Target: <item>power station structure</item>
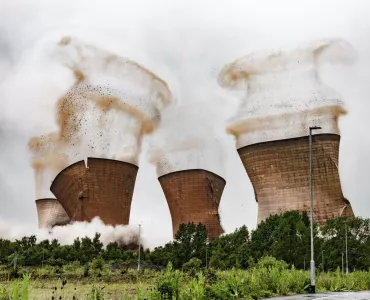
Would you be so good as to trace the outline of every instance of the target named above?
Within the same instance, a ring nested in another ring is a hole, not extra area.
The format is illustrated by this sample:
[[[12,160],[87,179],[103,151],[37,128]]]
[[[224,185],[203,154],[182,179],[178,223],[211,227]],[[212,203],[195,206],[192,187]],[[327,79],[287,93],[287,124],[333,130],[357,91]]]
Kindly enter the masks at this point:
[[[248,96],[243,99],[240,109],[228,129],[236,138],[236,144],[238,153],[252,184],[258,206],[258,224],[270,216],[291,210],[310,211],[309,126],[319,126],[323,128],[313,135],[312,144],[313,170],[312,184],[314,199],[314,219],[321,225],[328,219],[340,216],[355,217],[351,205],[343,196],[338,169],[340,137],[338,122],[339,116],[345,113],[339,95],[320,81],[318,70],[319,64],[325,63],[327,58],[334,60],[338,57],[342,57],[351,47],[342,40],[320,41],[291,51],[266,53],[253,53],[226,66],[220,73],[218,78],[220,85],[226,88],[247,88]]]
[[[88,157],[86,166],[84,161],[79,161],[69,166],[60,172],[54,180],[50,188],[53,193],[61,204],[72,221],[85,221],[90,222],[94,217],[99,216],[102,221],[107,225],[128,225],[132,199],[138,167],[132,164],[120,161],[98,158],[94,158]]]
[[[37,210],[39,228],[52,228],[55,226],[61,226],[66,225],[70,223],[70,219],[66,212],[61,205],[56,199],[50,198],[46,198],[44,199],[39,199],[35,201]]]
[[[66,156],[66,165],[58,164],[58,171],[49,189],[58,200],[71,222],[78,221],[90,221],[97,216],[107,225],[129,225],[131,204],[138,168],[138,160],[143,135],[154,130],[160,119],[160,113],[171,101],[171,94],[166,83],[149,70],[126,58],[85,43],[77,38],[65,37],[58,43],[56,51],[64,66],[68,66],[75,76],[75,83],[58,102],[57,110],[59,130],[55,144],[57,149]],[[40,161],[40,151],[35,146],[34,156]],[[54,149],[47,152],[54,155],[57,151]],[[53,159],[49,159],[50,165],[53,165]]]
[[[252,183],[258,205],[258,224],[271,215],[291,210],[310,211],[310,205],[309,192],[310,188],[308,163],[309,159],[308,137],[295,138],[261,143],[246,146],[238,149],[238,153]],[[340,216],[354,217],[350,203],[344,198],[341,187],[338,169],[338,160],[340,136],[335,134],[319,134],[312,137],[313,171],[313,187],[315,203],[314,208],[315,220],[322,224],[328,219]]]
[[[218,210],[221,198],[226,182],[223,178],[213,173],[206,170],[196,169],[191,169],[168,173],[158,178],[166,198],[169,208],[172,220],[173,236],[175,237],[181,223],[185,223],[204,224],[208,232],[209,238],[213,239],[224,233],[223,229],[220,222],[220,218]]]
[[[214,149],[202,149],[200,144],[200,150],[196,147],[184,148],[184,144],[176,144],[179,148],[173,148],[172,151],[166,152],[159,146],[160,151],[156,161],[156,168],[158,179],[164,193],[169,209],[172,221],[173,237],[175,237],[180,225],[181,224],[194,223],[195,225],[202,223],[206,228],[208,233],[208,237],[212,240],[224,233],[219,212],[219,206],[226,181],[215,172],[220,171],[215,168],[211,168],[204,157],[209,157],[207,150],[211,153],[215,153]],[[190,143],[195,142],[194,138],[191,142],[189,137],[185,137],[181,142]],[[175,137],[167,134],[166,139],[170,144]],[[186,112],[181,117],[187,117]]]
[[[222,87],[247,89],[247,97],[243,98],[239,110],[227,130],[236,137],[236,148],[252,184],[258,206],[258,224],[272,215],[292,210],[310,211],[309,127],[321,126],[312,139],[314,210],[314,218],[321,225],[328,219],[340,216],[355,217],[351,205],[343,195],[338,168],[340,139],[338,119],[345,111],[339,95],[321,82],[317,68],[329,58],[332,62],[350,47],[341,40],[317,42],[291,51],[266,53],[255,53],[227,65],[219,74],[218,81]],[[90,221],[97,216],[107,225],[129,225],[131,205],[138,169],[138,159],[143,135],[154,130],[161,117],[160,111],[169,103],[171,95],[166,84],[149,71],[130,61],[74,40],[66,39],[59,46],[74,49],[82,57],[71,63],[77,82],[59,103],[58,122],[61,127],[55,147],[65,147],[63,154],[43,146],[36,145],[35,149],[47,149],[47,163],[55,161],[54,157],[59,157],[59,162],[53,169],[58,168],[58,173],[52,182],[50,190],[57,199],[36,199],[40,227],[53,227],[76,221]],[[219,212],[219,205],[226,183],[213,163],[224,158],[215,152],[215,147],[205,147],[212,138],[211,129],[207,130],[208,137],[184,140],[168,153],[162,153],[157,162],[157,175],[169,207],[174,238],[181,223],[203,223],[207,229],[210,240],[216,238],[223,233]],[[177,131],[174,138],[174,145],[181,140]],[[79,51],[86,46],[88,51]],[[42,174],[47,169],[42,165]]]

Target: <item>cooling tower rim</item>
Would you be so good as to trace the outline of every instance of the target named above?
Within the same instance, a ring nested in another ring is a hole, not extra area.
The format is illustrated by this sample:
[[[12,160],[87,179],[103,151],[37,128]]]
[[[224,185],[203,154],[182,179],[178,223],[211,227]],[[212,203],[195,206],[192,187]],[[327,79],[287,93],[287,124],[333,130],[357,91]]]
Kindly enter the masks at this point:
[[[291,141],[298,140],[307,139],[307,143],[309,135],[303,135],[305,136],[301,136],[293,138],[282,139],[276,140],[272,140],[251,144],[237,148],[238,151],[244,149],[249,148],[255,146],[262,145],[279,142],[287,141]],[[341,135],[340,134],[328,133],[321,133],[317,134],[312,134],[313,139],[314,138],[319,137],[325,137],[323,136],[329,137],[329,136],[334,140],[340,139]]]
[[[138,169],[140,168],[135,164],[128,162],[127,162],[120,160],[104,158],[94,157],[87,157],[87,167],[89,164],[88,165],[89,160],[109,161],[121,163],[122,164],[131,165]]]
[[[83,164],[84,168],[86,168],[85,163],[85,161],[83,160],[79,160],[81,161],[78,161],[68,166],[60,171],[56,176],[52,182],[51,186],[50,187],[51,192],[55,183],[62,174],[63,173],[67,170],[72,168],[78,165],[79,165]]]
[[[200,171],[213,174],[214,175],[220,179],[226,184],[226,180],[224,178],[217,174],[208,170],[202,169],[184,169],[186,170],[181,170],[172,172],[159,176],[158,179],[159,180],[167,176],[177,173],[181,173],[193,171]]]
[[[59,201],[55,198],[38,198],[40,199],[36,199],[35,202],[36,204],[41,202],[52,201]]]
[[[88,157],[87,160],[87,168],[84,160],[80,160],[66,167],[61,171],[58,174],[54,179],[52,184],[51,185],[52,187],[54,183],[63,172],[76,166],[77,165],[83,164],[84,168],[87,169],[89,165],[89,160],[94,160],[105,161],[103,160],[117,162],[123,164],[130,165],[136,168],[137,169],[139,169],[140,168],[136,165],[132,163],[127,162],[120,160],[112,159],[108,158],[94,157]]]
[[[137,165],[127,162],[123,162],[125,161],[111,159],[94,157],[88,157],[87,160],[87,168],[84,160],[81,160],[74,163],[68,166],[59,172],[54,179],[50,187],[50,190],[52,190],[53,186],[60,176],[67,170],[79,165],[83,164],[84,169],[87,169],[89,160],[97,160],[101,161],[103,160],[117,162],[123,164],[130,165],[136,168],[136,169],[140,169],[139,168]]]

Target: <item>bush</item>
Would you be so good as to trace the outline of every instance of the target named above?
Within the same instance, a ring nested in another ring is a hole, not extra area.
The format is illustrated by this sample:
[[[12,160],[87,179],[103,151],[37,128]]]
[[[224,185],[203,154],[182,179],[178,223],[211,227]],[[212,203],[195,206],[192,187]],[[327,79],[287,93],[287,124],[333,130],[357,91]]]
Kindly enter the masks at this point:
[[[272,267],[276,267],[280,270],[283,270],[288,268],[288,264],[285,262],[281,260],[278,260],[274,257],[268,256],[264,256],[266,257],[262,257],[255,266],[256,267],[261,268],[265,268],[267,269]]]
[[[169,262],[166,269],[162,275],[157,279],[154,290],[152,292],[150,299],[175,299],[180,300],[180,288],[182,276],[181,272],[178,270],[173,270],[171,262]]]
[[[195,277],[190,280],[188,287],[185,293],[183,293],[182,298],[184,300],[192,300],[194,299],[199,300],[208,299],[204,296],[206,296],[205,287],[205,281],[204,277],[202,273],[198,273]]]
[[[104,259],[100,256],[95,258],[94,258],[91,263],[91,269],[97,271],[103,271],[103,270],[105,263]]]
[[[203,262],[199,259],[194,257],[195,258],[191,258],[188,262],[184,263],[182,269],[186,272],[192,277],[194,277],[196,273],[200,270],[202,263]]]
[[[11,298],[6,288],[4,287],[2,288],[0,288],[0,300],[11,300]]]
[[[93,286],[90,291],[86,294],[85,299],[86,300],[104,300],[105,298],[104,292],[103,291],[104,287],[99,287]]]
[[[202,264],[202,261],[200,259],[193,257],[195,258],[192,258],[187,262],[183,264],[183,269],[184,271],[188,271],[192,269],[199,270]]]

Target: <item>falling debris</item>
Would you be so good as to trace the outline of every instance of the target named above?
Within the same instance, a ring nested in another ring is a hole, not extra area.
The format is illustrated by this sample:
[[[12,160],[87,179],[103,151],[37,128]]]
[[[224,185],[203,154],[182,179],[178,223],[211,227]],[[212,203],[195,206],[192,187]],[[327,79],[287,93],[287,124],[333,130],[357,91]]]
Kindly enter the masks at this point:
[[[54,58],[72,71],[75,77],[75,83],[66,94],[57,103],[56,114],[59,132],[30,139],[29,147],[32,153],[32,165],[35,169],[36,179],[36,197],[41,199],[49,188],[52,179],[61,171],[69,165],[81,160],[85,160],[89,156],[123,161],[137,165],[140,152],[143,134],[152,132],[160,120],[160,113],[171,101],[171,94],[165,82],[148,70],[134,62],[84,43],[76,38],[65,37],[58,44],[54,53]]]
[[[53,54],[54,59],[69,69],[75,77],[75,82],[64,96],[59,99],[56,106],[56,119],[59,131],[32,138],[28,145],[32,155],[32,165],[35,171],[36,193],[37,199],[45,198],[50,188],[57,199],[48,212],[44,209],[39,211],[39,219],[47,219],[49,224],[57,223],[55,210],[56,206],[64,210],[71,222],[82,221],[92,222],[96,216],[106,225],[118,226],[128,225],[132,198],[138,167],[138,157],[140,153],[143,135],[154,131],[160,120],[161,111],[171,102],[171,94],[165,82],[148,70],[134,62],[84,43],[76,38],[64,37],[57,46]],[[54,231],[65,230],[54,227]]]

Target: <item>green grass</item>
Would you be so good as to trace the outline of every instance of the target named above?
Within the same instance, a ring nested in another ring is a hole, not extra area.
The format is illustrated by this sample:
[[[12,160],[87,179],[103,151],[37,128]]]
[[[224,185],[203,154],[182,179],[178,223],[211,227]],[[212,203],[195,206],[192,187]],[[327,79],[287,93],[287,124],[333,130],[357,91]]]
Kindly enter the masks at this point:
[[[93,300],[113,299],[126,300],[133,299],[141,300],[145,299],[158,300],[165,299],[188,300],[201,300],[216,299],[220,300],[239,299],[259,299],[272,296],[305,293],[304,287],[310,283],[310,275],[308,271],[297,270],[279,262],[271,260],[267,266],[264,260],[247,270],[233,269],[224,271],[193,269],[187,272],[173,269],[171,263],[163,272],[149,271],[142,271],[139,278],[139,282],[136,281],[136,270],[123,270],[112,273],[108,269],[100,268],[105,274],[93,269],[87,277],[79,277],[81,271],[76,266],[77,279],[67,279],[73,275],[74,269],[70,266],[66,266],[61,274],[55,273],[51,272],[47,274],[45,270],[34,270],[30,272],[36,276],[25,274],[22,279],[6,280],[0,281],[0,300],[23,300],[32,299],[43,300],[76,299]],[[370,271],[355,271],[344,277],[339,269],[335,272],[317,273],[316,285],[317,291],[349,291],[370,290]],[[52,271],[50,267],[46,267],[46,271]],[[53,279],[57,274],[60,279]]]
[[[95,289],[99,289],[103,288],[102,292],[104,296],[104,299],[124,299],[123,295],[134,297],[137,293],[137,285],[133,283],[111,283],[107,284],[103,282],[92,283],[87,281],[66,282],[68,283],[61,289],[61,281],[43,280],[42,281],[38,280],[33,281],[31,280],[28,291],[30,297],[26,298],[3,298],[1,291],[4,288],[11,296],[13,287],[11,282],[0,282],[0,300],[20,299],[24,300],[28,299],[47,300],[45,299],[51,300],[53,296],[55,300],[59,299],[60,296],[63,299],[95,299],[93,298],[88,298],[89,294]],[[148,289],[152,287],[147,284]]]

